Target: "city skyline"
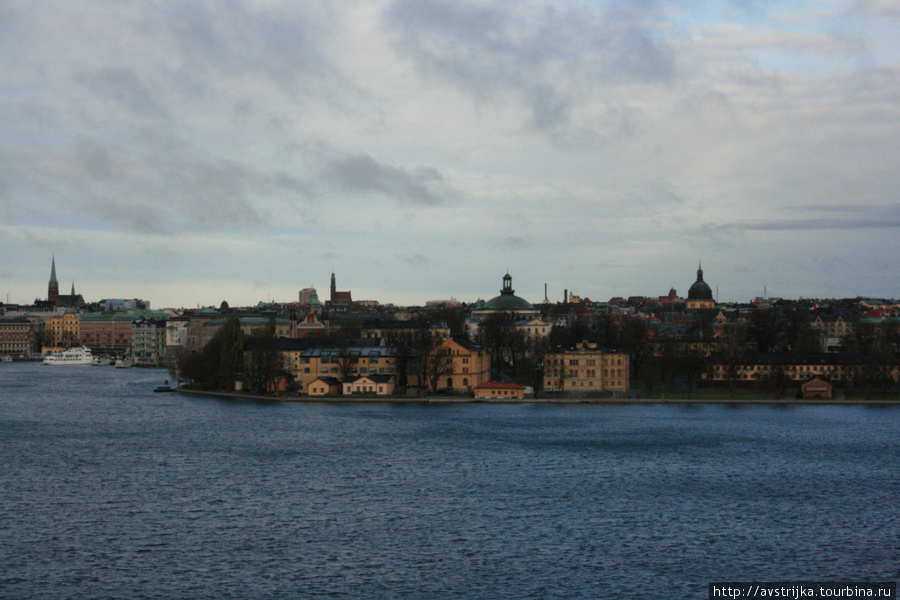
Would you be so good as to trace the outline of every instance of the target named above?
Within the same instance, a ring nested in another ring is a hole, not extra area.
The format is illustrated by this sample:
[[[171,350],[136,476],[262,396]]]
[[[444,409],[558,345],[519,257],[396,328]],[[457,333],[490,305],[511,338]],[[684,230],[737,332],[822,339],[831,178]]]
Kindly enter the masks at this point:
[[[618,296],[687,294],[699,262],[720,302],[762,297],[899,297],[900,167],[900,44],[894,36],[900,17],[896,4],[874,0],[783,5],[734,2],[681,3],[380,1],[363,3],[348,1],[298,3],[46,3],[5,7],[0,96],[0,299],[23,305],[45,296],[51,254],[56,256],[60,290],[74,286],[87,299],[138,296],[161,308],[293,300],[304,286],[326,291],[331,272],[355,299],[414,305],[452,297],[467,302],[496,295],[503,273],[512,273],[518,295],[532,302],[561,299],[564,290],[599,301]]]

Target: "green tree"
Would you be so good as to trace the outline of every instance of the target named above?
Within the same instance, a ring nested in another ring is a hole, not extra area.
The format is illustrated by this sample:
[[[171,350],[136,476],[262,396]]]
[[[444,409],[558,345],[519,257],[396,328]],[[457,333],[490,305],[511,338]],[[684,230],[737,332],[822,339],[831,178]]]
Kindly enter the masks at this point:
[[[242,371],[243,364],[244,337],[239,320],[231,316],[205,347],[200,352],[184,352],[179,360],[179,370],[183,379],[200,388],[214,390],[233,390],[235,381]]]
[[[249,344],[249,351],[245,353],[245,379],[250,389],[259,393],[268,393],[273,387],[275,380],[283,371],[283,366],[276,333],[275,318],[271,316],[265,327],[252,337]]]

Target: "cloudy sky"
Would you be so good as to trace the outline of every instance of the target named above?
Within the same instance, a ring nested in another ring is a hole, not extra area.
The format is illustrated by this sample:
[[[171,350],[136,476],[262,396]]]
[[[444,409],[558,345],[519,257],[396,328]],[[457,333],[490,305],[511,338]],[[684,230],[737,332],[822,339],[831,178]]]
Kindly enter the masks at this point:
[[[326,297],[331,271],[354,298],[408,304],[453,297],[466,302],[495,296],[508,269],[518,295],[534,302],[562,298],[565,289],[591,299],[687,292],[699,263],[720,300],[746,300],[764,294],[789,298],[863,295],[900,298],[900,2],[894,0],[594,2],[580,1],[391,0],[43,2],[1,0],[0,22],[0,300],[23,303],[45,297],[52,255],[64,294],[74,285],[89,301],[109,297],[148,298],[154,307],[292,301],[302,287],[315,286]]]

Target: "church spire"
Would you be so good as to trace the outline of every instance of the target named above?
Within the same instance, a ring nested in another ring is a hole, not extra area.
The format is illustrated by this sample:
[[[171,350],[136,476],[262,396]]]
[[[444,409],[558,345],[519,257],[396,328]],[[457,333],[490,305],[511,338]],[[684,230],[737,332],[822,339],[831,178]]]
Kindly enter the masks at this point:
[[[59,301],[59,290],[55,267],[55,252],[52,258],[50,280],[48,286],[48,301],[55,303]]]

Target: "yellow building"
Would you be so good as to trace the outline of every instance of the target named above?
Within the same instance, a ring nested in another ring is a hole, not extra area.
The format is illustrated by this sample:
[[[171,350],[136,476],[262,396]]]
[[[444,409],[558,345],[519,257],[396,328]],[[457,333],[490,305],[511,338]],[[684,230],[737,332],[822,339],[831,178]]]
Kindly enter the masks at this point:
[[[340,381],[352,376],[375,375],[396,375],[396,348],[380,345],[380,339],[350,339],[316,338],[295,339],[281,338],[278,343],[284,369],[292,375],[303,391],[309,391],[309,386],[317,379],[333,378]]]
[[[544,388],[546,391],[587,393],[591,392],[624,391],[628,389],[630,378],[630,356],[625,352],[603,350],[593,343],[583,342],[572,349],[561,352],[546,354],[545,359]]]
[[[438,388],[448,388],[454,391],[469,391],[477,386],[490,380],[491,372],[491,365],[490,352],[480,345],[470,341],[464,336],[458,335],[444,341],[438,348],[437,354],[446,358],[446,362],[438,379]],[[430,386],[430,381],[424,383]]]
[[[513,383],[504,383],[492,381],[481,384],[475,388],[474,397],[478,399],[495,400],[504,400],[523,399],[525,388],[519,384]]]
[[[80,315],[73,313],[68,313],[58,316],[50,317],[44,320],[44,328],[45,336],[44,343],[45,347],[60,349],[72,347],[79,344],[80,328]]]

